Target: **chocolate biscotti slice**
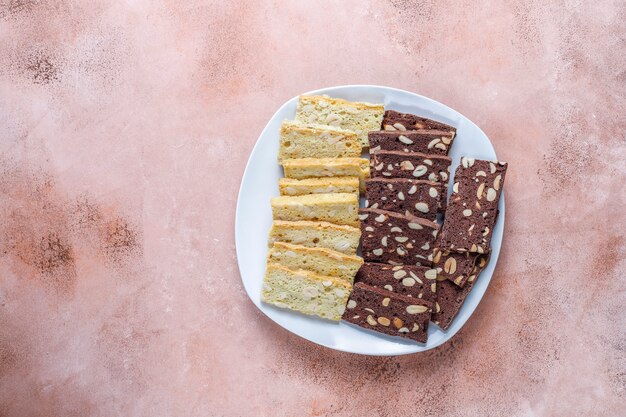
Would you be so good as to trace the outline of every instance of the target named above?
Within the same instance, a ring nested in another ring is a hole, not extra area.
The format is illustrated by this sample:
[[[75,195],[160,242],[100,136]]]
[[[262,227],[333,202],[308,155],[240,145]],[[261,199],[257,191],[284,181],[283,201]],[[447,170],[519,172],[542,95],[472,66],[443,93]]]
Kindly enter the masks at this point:
[[[329,193],[352,193],[359,194],[359,178],[355,176],[353,177],[334,177],[312,178],[301,179],[285,178],[279,178],[279,189],[280,195],[299,195]]]
[[[426,180],[447,183],[449,176],[449,172],[451,161],[450,157],[439,155],[431,155],[413,152],[391,151],[379,151],[371,155],[370,164],[372,177],[405,178]]]
[[[414,340],[423,343],[427,341],[427,331],[431,313],[431,306],[425,301],[415,297],[408,297],[359,282],[355,284],[342,319],[361,327],[393,336],[397,336]]]
[[[331,276],[341,278],[348,282],[352,283],[356,274],[363,262],[361,257],[353,255],[349,255],[329,249],[323,248],[311,248],[303,246],[280,242],[276,242],[269,251],[267,261],[273,263],[277,263],[291,269],[302,269],[311,271],[320,275]]]
[[[455,283],[457,286],[462,287],[465,285],[475,268],[484,258],[481,254],[477,253],[467,252],[445,251],[440,249],[435,249],[433,259],[433,267],[437,269],[438,274]]]
[[[301,270],[293,270],[274,263],[268,263],[264,280],[261,297],[262,301],[275,306],[300,312],[304,314],[317,316],[334,321],[339,321],[344,311],[352,287],[350,283],[340,278],[319,275],[309,271]]]
[[[364,158],[303,158],[299,159],[287,159],[283,161],[284,174],[288,178],[300,179],[320,177],[355,176],[359,178],[361,191],[364,191],[364,180],[370,177],[370,172],[369,161]]]
[[[448,155],[454,139],[454,132],[450,131],[429,130],[395,131],[384,130],[369,132],[368,137],[370,145],[370,154],[381,150],[411,152],[416,152],[428,154]]]
[[[392,131],[397,130],[401,131],[410,130],[438,130],[456,133],[456,128],[441,122],[435,121],[430,119],[407,113],[403,113],[392,110],[387,110],[384,115],[382,125],[382,129]]]
[[[356,132],[361,142],[362,147],[368,147],[367,135],[369,131],[378,130],[382,122],[384,111],[384,105],[361,102],[353,102],[337,98],[333,98],[323,95],[314,95],[310,96],[304,95],[299,97],[295,119],[303,123],[313,123],[333,126]]]
[[[442,275],[438,275],[437,280],[437,299],[432,319],[434,323],[444,330],[447,330],[458,313],[466,298],[480,274],[488,262],[489,254],[481,254],[474,268],[470,274],[465,286],[461,288]]]
[[[303,221],[287,221],[275,220],[272,226],[269,236],[269,245],[272,246],[274,242],[285,242],[315,248],[326,248],[355,256],[360,240],[361,233],[360,228],[345,225],[341,225],[325,222]]]
[[[355,132],[341,129],[330,126],[318,125],[309,125],[294,121],[286,120],[281,125],[278,157],[279,162],[285,159],[304,158],[309,158],[360,157],[362,148],[360,140]]]
[[[434,221],[439,213],[443,213],[446,194],[443,184],[424,180],[416,180],[401,178],[374,178],[366,180],[366,191],[365,195],[366,201],[365,207],[374,208],[396,212],[423,218]]]
[[[422,299],[430,303],[434,306],[436,300],[437,278],[437,271],[428,267],[424,267],[411,265],[391,265],[379,263],[373,263],[367,262],[361,266],[356,276],[355,280],[373,286],[397,293],[401,295]]]
[[[451,194],[440,238],[440,248],[460,252],[471,252],[486,253],[490,247],[491,235],[497,219],[498,205],[508,164],[500,162],[481,160],[465,157],[461,157],[461,163],[455,173],[452,196]]]
[[[432,262],[432,255],[433,245],[438,232],[438,227],[437,223],[424,219],[383,210],[365,208],[359,210],[359,217],[361,221],[362,239],[362,257],[369,262],[379,262],[397,265],[419,265],[430,266]]]
[[[271,203],[274,220],[279,220],[296,221],[300,220],[319,221],[325,221],[333,223],[355,226],[359,226],[358,213],[358,207],[359,201],[357,196],[352,193],[331,193],[327,194],[314,194],[298,196],[284,196],[272,198]]]

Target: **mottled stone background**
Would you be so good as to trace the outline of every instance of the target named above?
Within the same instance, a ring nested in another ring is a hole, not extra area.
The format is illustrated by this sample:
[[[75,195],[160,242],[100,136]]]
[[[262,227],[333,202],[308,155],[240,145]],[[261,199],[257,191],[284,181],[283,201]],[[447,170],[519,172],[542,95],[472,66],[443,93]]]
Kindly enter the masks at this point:
[[[626,408],[626,191],[626,5],[622,0],[433,1],[210,1],[41,1],[7,0],[0,2],[0,416],[624,416]],[[494,279],[475,315],[450,343],[428,353],[394,358],[361,357],[323,349],[286,332],[261,315],[247,298],[240,281],[234,250],[234,215],[237,191],[247,157],[266,121],[283,102],[300,92],[327,86],[359,83],[388,85],[420,93],[450,105],[477,123],[489,135],[501,159],[509,162],[505,241]]]

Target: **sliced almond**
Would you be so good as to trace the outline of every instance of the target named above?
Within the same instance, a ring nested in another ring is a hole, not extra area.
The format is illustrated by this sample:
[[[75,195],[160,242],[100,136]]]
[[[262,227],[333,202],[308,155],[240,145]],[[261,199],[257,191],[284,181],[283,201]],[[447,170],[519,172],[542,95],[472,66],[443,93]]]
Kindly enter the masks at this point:
[[[427,306],[419,305],[410,305],[406,307],[406,312],[409,314],[418,314],[423,313],[428,311],[428,307]]]

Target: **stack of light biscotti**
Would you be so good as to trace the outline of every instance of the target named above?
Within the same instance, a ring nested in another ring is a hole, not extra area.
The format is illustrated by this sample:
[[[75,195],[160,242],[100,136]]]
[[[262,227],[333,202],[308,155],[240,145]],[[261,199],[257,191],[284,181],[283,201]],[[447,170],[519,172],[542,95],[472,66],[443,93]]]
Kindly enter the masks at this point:
[[[379,128],[384,114],[384,106],[375,104],[354,102],[322,96],[300,96],[295,121],[286,120],[281,124],[278,162],[283,166],[285,177],[279,180],[279,196],[271,200],[274,223],[270,232],[266,274],[261,295],[264,302],[277,306],[339,322],[345,309],[355,276],[364,260],[357,255],[361,233],[358,214],[360,193],[365,190],[365,182],[370,176],[369,161],[361,156],[367,145],[367,132]]]
[[[488,262],[490,234],[495,224],[498,202],[507,164],[463,158],[457,171],[451,201],[446,202],[451,161],[448,154],[456,136],[456,129],[446,124],[414,115],[387,110],[379,130],[369,132],[371,179],[365,180],[365,207],[359,210],[362,235],[362,255],[365,261],[358,272],[352,293],[342,319],[368,329],[421,342],[427,342],[428,325],[431,320],[445,330],[450,326],[478,275]]]

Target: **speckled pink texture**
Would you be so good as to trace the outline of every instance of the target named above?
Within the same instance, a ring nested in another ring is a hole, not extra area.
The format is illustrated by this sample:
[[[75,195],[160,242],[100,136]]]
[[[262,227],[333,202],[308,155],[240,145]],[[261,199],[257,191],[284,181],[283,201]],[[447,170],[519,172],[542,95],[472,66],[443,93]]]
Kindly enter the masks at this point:
[[[0,3],[0,416],[598,416],[623,416],[626,409],[626,192],[626,65],[625,4],[620,1],[379,1],[304,2],[93,1],[7,1]],[[425,354],[387,358],[361,357],[321,348],[284,331],[261,314],[245,296],[236,265],[234,239],[236,195],[247,157],[266,121],[285,100],[304,91],[326,86],[363,83],[387,85],[423,94],[450,105],[477,123],[491,138],[500,159],[509,162],[505,242],[492,283],[475,314],[451,342]]]

